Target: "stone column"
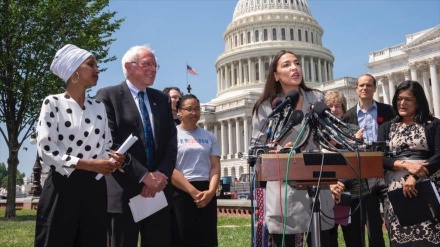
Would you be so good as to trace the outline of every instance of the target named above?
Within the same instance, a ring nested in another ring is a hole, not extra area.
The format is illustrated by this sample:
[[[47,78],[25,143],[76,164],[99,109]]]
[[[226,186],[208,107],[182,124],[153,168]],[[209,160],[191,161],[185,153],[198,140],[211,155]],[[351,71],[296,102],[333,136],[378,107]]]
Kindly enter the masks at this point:
[[[311,78],[311,82],[316,82],[315,73],[315,68],[314,61],[313,57],[310,57],[310,64],[311,64],[310,68]]]
[[[217,70],[217,92],[221,92],[221,72],[220,68],[218,69]]]
[[[305,65],[305,60],[304,55],[301,55],[301,62],[303,73],[303,77],[305,82],[307,77],[306,78],[305,68],[306,70]]]
[[[429,66],[430,70],[431,83],[432,87],[433,103],[434,113],[435,117],[439,118],[440,116],[440,88],[438,79],[437,74],[436,65],[436,61],[432,58],[428,59],[428,61]]]
[[[328,80],[328,71],[327,62],[328,61],[324,60],[324,79],[326,83]]]
[[[240,152],[244,152],[244,151],[241,144],[241,140],[243,136],[241,133],[240,122],[239,118],[235,118],[236,138],[236,153]]]
[[[405,82],[407,80],[411,80],[411,73],[409,69],[405,69],[403,72],[404,74]]]
[[[386,74],[386,78],[388,79],[389,97],[389,102],[392,103],[392,100],[394,96],[395,92],[395,86],[394,81],[393,74],[388,74],[387,76]]]
[[[218,140],[220,146],[221,142],[220,143],[221,139],[220,137],[219,139],[218,133],[219,135],[218,130],[218,125],[214,123],[213,124],[213,133],[216,139]]]
[[[411,76],[411,80],[416,81],[417,81],[417,67],[415,63],[409,63],[408,66],[410,69]]]
[[[420,82],[424,89],[424,92],[426,96],[429,105],[429,109],[432,114],[433,110],[432,99],[431,87],[429,81],[429,67],[427,64],[423,64],[420,68],[422,72],[422,78],[421,82]]]
[[[389,96],[386,83],[384,78],[380,78],[379,81],[381,82],[382,86],[383,103],[388,104],[390,104],[389,97]]]
[[[237,80],[235,71],[235,67],[234,62],[231,62],[231,87],[233,87],[237,84]]]
[[[324,82],[322,80],[322,73],[321,64],[321,60],[322,59],[318,58],[318,82],[320,83]]]
[[[228,89],[230,86],[230,78],[229,69],[227,64],[225,64],[225,76],[226,88],[223,89]]]
[[[258,57],[258,63],[259,77],[259,81],[260,83],[264,83],[264,67],[262,63],[263,63],[262,61],[262,57],[260,57],[262,56]]]
[[[228,119],[227,121],[228,125],[228,144],[229,148],[228,150],[228,154],[227,154],[230,159],[231,157],[232,156],[234,152],[233,151],[233,147],[232,143],[231,143],[233,139],[232,126],[232,119]]]
[[[225,121],[220,121],[220,128],[221,134],[220,132],[221,138],[221,149],[222,157],[226,156],[226,145],[228,142],[226,134],[226,130]]]
[[[245,115],[243,118],[244,136],[244,152],[247,153],[248,153],[249,147],[249,143],[250,139],[249,134],[249,126],[248,119]]]

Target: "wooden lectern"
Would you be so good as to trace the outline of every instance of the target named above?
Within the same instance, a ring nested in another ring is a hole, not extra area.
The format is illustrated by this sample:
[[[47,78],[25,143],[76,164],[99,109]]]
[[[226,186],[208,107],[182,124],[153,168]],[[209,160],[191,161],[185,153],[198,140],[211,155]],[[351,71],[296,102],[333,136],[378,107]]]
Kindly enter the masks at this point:
[[[306,185],[311,184],[315,184],[320,175],[321,164],[323,164],[321,179],[322,182],[333,182],[340,178],[349,179],[354,179],[361,175],[361,178],[383,178],[383,152],[359,152],[360,170],[359,174],[359,166],[356,152],[343,152],[341,153],[303,153],[291,155],[290,159],[288,180],[298,182],[296,183]],[[281,174],[281,180],[285,180],[286,176],[286,166],[289,154],[283,153],[281,154],[263,154],[259,157],[256,168],[259,181],[280,181],[279,174]]]

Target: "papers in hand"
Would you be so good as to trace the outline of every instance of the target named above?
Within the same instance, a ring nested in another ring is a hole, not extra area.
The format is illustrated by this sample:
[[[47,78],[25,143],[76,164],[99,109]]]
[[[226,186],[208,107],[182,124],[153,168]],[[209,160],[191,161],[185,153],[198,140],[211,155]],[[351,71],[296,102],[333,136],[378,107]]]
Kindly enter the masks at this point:
[[[141,195],[136,196],[130,199],[129,205],[135,222],[138,222],[153,214],[163,208],[167,206],[167,201],[163,191],[161,191],[154,196],[156,197],[150,197],[146,198],[141,196]]]
[[[134,136],[131,134],[119,148],[116,152],[119,153],[124,153],[139,139],[135,136]],[[100,180],[102,178],[103,174],[97,174],[95,178],[96,180]],[[112,158],[111,157],[110,161],[114,162],[116,161]]]

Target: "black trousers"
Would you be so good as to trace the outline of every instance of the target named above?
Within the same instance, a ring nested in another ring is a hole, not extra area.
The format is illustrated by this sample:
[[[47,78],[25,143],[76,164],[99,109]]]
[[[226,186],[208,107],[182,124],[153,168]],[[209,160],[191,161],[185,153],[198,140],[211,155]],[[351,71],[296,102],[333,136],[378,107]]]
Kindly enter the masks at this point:
[[[134,247],[138,246],[139,235],[141,238],[141,246],[144,247],[149,246],[153,247],[166,246],[171,246],[172,239],[171,220],[171,207],[168,206],[160,210],[154,214],[137,223],[134,222],[131,212],[127,203],[124,204],[124,213],[108,213],[109,223],[109,231],[108,229],[110,244],[111,247]]]
[[[371,193],[365,197],[365,204],[367,221],[368,237],[370,247],[385,247],[385,243],[382,230],[383,222],[382,216],[380,212],[380,202],[383,206],[384,191],[387,187],[383,179],[368,179],[368,183]]]
[[[45,182],[38,206],[36,222],[35,242],[35,246],[55,247],[62,246],[100,246],[105,247],[107,235],[106,230],[107,220],[106,216],[107,200],[106,184],[104,179],[98,180],[95,179],[96,173],[80,170],[73,171],[69,178],[63,176],[52,168]]]

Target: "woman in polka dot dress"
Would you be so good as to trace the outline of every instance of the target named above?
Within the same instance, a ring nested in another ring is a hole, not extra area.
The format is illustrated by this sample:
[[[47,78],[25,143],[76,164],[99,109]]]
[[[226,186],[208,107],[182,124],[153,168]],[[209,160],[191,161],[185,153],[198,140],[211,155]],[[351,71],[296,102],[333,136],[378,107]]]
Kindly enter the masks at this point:
[[[35,246],[106,246],[106,231],[107,225],[106,216],[107,200],[105,179],[96,180],[95,176],[99,173],[106,175],[111,173],[123,163],[125,156],[117,153],[110,149],[112,145],[112,137],[108,128],[105,108],[103,104],[85,96],[86,88],[97,85],[98,75],[97,61],[94,56],[89,52],[72,45],[66,45],[57,52],[51,66],[51,71],[66,82],[66,89],[64,93],[48,96],[44,99],[37,128],[37,149],[42,164],[50,168],[49,175],[45,181],[42,194],[39,201],[36,224]]]

